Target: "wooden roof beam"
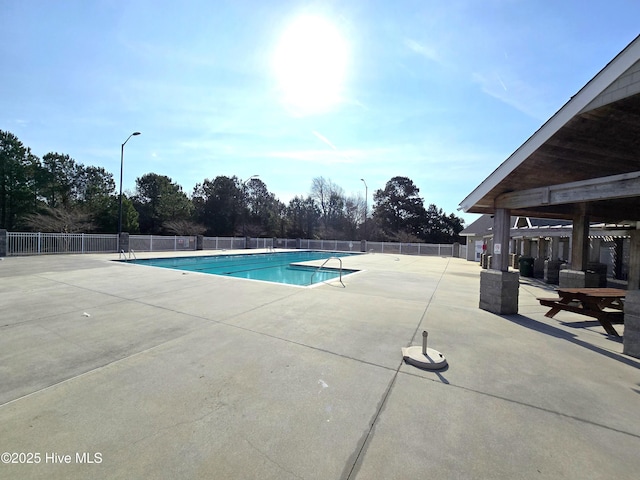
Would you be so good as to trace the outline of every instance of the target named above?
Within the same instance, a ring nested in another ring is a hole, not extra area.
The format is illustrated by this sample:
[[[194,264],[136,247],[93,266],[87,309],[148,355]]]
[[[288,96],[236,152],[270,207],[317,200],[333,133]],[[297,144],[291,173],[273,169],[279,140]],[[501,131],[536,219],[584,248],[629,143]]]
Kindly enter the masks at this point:
[[[498,196],[495,201],[495,208],[517,209],[587,202],[640,196],[640,171],[633,172],[586,180],[505,193]]]

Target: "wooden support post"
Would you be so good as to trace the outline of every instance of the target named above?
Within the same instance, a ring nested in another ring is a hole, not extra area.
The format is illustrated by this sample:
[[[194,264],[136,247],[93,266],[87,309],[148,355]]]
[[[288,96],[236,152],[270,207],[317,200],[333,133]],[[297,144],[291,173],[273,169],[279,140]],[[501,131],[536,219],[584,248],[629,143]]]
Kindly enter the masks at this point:
[[[631,230],[629,263],[628,284],[628,290],[636,290],[640,289],[640,230]]]
[[[588,261],[589,247],[589,241],[588,237],[589,231],[589,217],[586,212],[586,204],[580,204],[580,211],[575,215],[573,220],[572,239],[571,266],[572,270],[581,271],[586,271]]]
[[[552,237],[551,242],[551,252],[550,259],[552,260],[556,260],[560,259],[560,237]]]
[[[600,256],[601,238],[591,238],[590,242],[589,261],[595,263],[600,263]]]
[[[509,265],[510,224],[510,211],[506,209],[496,209],[494,217],[493,234],[492,266],[491,269],[507,272]]]
[[[615,244],[614,265],[614,278],[618,279],[622,279],[623,255],[623,238],[617,238],[614,240]]]
[[[537,250],[536,257],[540,259],[544,260],[546,256],[546,239],[543,237],[539,237],[537,243]]]

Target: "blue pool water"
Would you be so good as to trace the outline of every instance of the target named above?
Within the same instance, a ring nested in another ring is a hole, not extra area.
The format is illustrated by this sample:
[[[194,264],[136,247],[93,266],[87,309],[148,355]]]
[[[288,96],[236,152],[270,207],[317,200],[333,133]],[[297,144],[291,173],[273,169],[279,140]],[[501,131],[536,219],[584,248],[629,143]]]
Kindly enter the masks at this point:
[[[302,262],[326,259],[330,257],[343,257],[357,254],[341,252],[301,251],[303,252],[294,252],[262,253],[230,255],[144,259],[134,260],[129,263],[196,272],[295,285],[304,286],[310,285],[313,277],[313,284],[339,278],[339,264],[338,260],[332,260],[320,270],[316,267],[296,264]],[[357,270],[342,269],[343,276]]]

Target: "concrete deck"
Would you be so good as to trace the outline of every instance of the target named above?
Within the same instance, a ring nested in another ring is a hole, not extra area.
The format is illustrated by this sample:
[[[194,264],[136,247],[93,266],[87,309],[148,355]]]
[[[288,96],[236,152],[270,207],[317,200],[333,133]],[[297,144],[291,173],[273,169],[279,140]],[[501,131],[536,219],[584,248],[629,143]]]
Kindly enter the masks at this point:
[[[622,354],[622,342],[607,336],[598,323],[564,311],[549,320],[534,297],[550,293],[532,280],[521,280],[519,315],[498,316],[478,309],[479,265],[461,259],[370,254],[344,259],[344,267],[366,270],[345,279],[346,289],[337,284],[300,288],[116,263],[116,255],[11,257],[0,260],[0,452],[39,453],[39,464],[0,464],[0,479],[73,478],[340,479],[558,479],[636,479],[640,474],[640,361]],[[429,330],[429,346],[445,354],[450,367],[440,372],[422,371],[401,362],[401,347],[420,344],[423,330]]]

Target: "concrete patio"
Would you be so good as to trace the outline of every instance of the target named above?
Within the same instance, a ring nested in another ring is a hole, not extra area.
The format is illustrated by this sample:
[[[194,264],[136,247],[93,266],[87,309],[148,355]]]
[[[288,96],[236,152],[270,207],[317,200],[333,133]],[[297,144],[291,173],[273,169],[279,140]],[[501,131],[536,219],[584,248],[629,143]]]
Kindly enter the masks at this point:
[[[634,479],[640,477],[640,360],[623,355],[621,341],[607,336],[599,323],[565,311],[550,320],[534,297],[550,295],[547,287],[529,279],[521,279],[518,315],[500,316],[478,309],[480,268],[474,263],[452,258],[370,254],[343,259],[344,267],[364,270],[337,283],[301,288],[112,262],[118,255],[75,255],[4,258],[0,263],[0,452],[31,454],[32,464],[0,463],[0,479],[146,478],[267,479],[541,479]],[[420,344],[424,329],[429,330],[429,345],[446,355],[450,367],[440,372],[424,372],[402,362],[401,347]],[[28,456],[9,455],[9,460],[26,461]]]

